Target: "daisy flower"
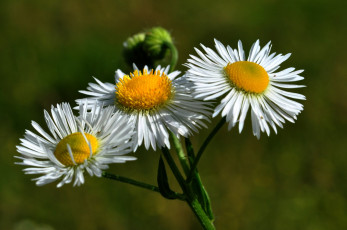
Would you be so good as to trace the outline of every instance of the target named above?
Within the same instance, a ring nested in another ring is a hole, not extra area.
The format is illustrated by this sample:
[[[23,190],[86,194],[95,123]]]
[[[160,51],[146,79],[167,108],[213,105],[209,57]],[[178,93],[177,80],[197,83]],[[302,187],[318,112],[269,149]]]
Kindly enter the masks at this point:
[[[108,169],[108,164],[113,163],[123,163],[130,160],[135,160],[135,157],[122,155],[130,152],[132,144],[130,140],[133,130],[126,120],[115,113],[113,107],[101,109],[94,106],[89,113],[87,111],[86,106],[80,105],[80,115],[75,117],[69,103],[63,103],[51,107],[51,117],[48,112],[44,110],[44,116],[49,130],[51,134],[49,134],[38,124],[32,120],[32,126],[39,133],[37,134],[26,129],[24,138],[20,139],[21,143],[16,150],[22,155],[17,157],[22,161],[16,163],[28,167],[23,170],[26,174],[45,174],[35,179],[37,185],[43,185],[61,179],[57,186],[60,187],[74,180],[74,186],[84,184],[84,176],[83,174],[86,170],[90,176],[96,175],[99,178],[102,174],[102,170]]]
[[[240,40],[238,43],[238,49],[233,49],[229,46],[225,47],[221,42],[215,39],[216,52],[211,49],[201,45],[205,53],[201,52],[199,49],[195,49],[199,57],[190,55],[191,59],[185,65],[189,68],[187,78],[194,82],[194,88],[196,92],[196,98],[206,100],[213,100],[222,97],[220,103],[214,110],[213,117],[221,113],[222,117],[226,117],[229,130],[238,123],[240,133],[243,129],[244,123],[248,111],[250,109],[253,133],[259,140],[261,132],[265,132],[270,136],[270,126],[277,133],[276,125],[282,128],[285,120],[292,122],[296,119],[298,114],[303,110],[303,105],[292,99],[305,100],[305,96],[300,94],[286,91],[288,89],[304,87],[303,85],[296,85],[290,83],[304,79],[298,75],[304,71],[292,68],[288,68],[281,71],[277,71],[280,64],[289,58],[290,54],[285,55],[273,53],[270,54],[271,46],[270,41],[262,49],[259,44],[259,40],[253,44],[247,58]]]
[[[169,67],[163,68],[159,66],[154,70],[149,70],[146,65],[141,72],[134,64],[134,71],[128,75],[119,70],[116,71],[115,84],[109,83],[103,83],[95,78],[96,83],[90,83],[86,91],[79,91],[96,100],[88,100],[90,108],[97,102],[106,105],[113,105],[123,118],[124,116],[131,121],[135,127],[134,146],[135,151],[143,142],[147,150],[150,146],[156,151],[156,146],[161,147],[167,146],[170,149],[169,132],[171,132],[178,137],[180,135],[186,137],[192,134],[192,131],[198,132],[198,128],[206,127],[203,120],[209,121],[208,117],[211,113],[206,103],[193,98],[191,92],[191,83],[183,76],[178,78],[179,71],[168,73]],[[78,104],[82,100],[77,100]]]

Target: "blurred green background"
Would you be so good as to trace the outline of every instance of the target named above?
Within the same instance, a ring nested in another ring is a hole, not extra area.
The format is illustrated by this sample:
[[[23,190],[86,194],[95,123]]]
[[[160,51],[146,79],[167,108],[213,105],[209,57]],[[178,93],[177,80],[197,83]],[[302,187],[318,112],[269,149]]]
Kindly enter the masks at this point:
[[[26,129],[32,129],[29,121],[34,120],[44,126],[43,110],[64,101],[72,103],[81,96],[77,91],[85,88],[94,75],[103,81],[112,82],[116,68],[127,69],[121,57],[122,43],[128,36],[153,26],[163,26],[173,34],[180,56],[178,70],[187,70],[182,64],[200,43],[209,46],[213,46],[213,37],[234,47],[241,38],[246,50],[259,38],[263,46],[271,39],[274,53],[292,53],[291,58],[281,66],[305,70],[303,84],[308,86],[298,92],[306,95],[305,108],[295,124],[286,123],[284,130],[280,129],[278,135],[262,136],[259,142],[251,133],[250,119],[241,135],[234,129],[229,133],[225,126],[216,137],[200,162],[199,169],[205,185],[210,194],[216,219],[215,224],[218,229],[252,230],[293,229],[304,230],[347,230],[347,133],[347,88],[346,9],[343,1],[313,1],[239,0],[235,1],[179,0],[168,2],[151,0],[147,1],[132,0],[124,1],[101,0],[97,2],[89,1],[1,0],[0,5],[0,66],[1,86],[0,97],[1,119],[0,132],[1,138],[0,161],[0,229],[56,229],[81,229],[85,230],[102,229],[201,229],[186,203],[167,200],[155,193],[101,178],[87,176],[85,186],[73,188],[70,184],[57,189],[53,183],[39,188],[30,180],[34,177],[22,173],[23,166],[14,165],[16,152],[15,148]],[[110,172],[155,184],[159,152],[148,152],[140,149],[135,153],[139,161],[111,166]],[[192,139],[197,148],[207,135],[207,130],[203,131]]]

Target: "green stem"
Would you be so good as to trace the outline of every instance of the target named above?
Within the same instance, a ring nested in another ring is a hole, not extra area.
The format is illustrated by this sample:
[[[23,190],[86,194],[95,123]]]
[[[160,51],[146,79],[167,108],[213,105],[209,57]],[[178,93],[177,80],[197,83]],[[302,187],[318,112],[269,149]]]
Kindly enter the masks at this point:
[[[170,135],[173,141],[176,151],[178,157],[180,161],[182,167],[184,171],[186,176],[188,175],[190,171],[189,166],[187,160],[187,158],[184,152],[183,148],[179,139],[171,132],[170,131]]]
[[[199,150],[192,166],[190,169],[190,172],[186,180],[188,184],[189,183],[192,181],[192,180],[194,176],[194,172],[197,167],[199,161],[204,151],[209,143],[226,121],[226,119],[224,118],[222,118],[209,135],[206,139],[202,145]]]
[[[189,161],[191,163],[193,162],[195,158],[195,154],[194,151],[193,146],[189,138],[185,138],[185,148],[186,148]]]
[[[141,182],[128,178],[117,175],[111,174],[112,173],[103,172],[102,175],[105,178],[114,180],[129,184],[139,187],[149,190],[157,192],[159,192],[159,188],[155,186]]]
[[[200,204],[198,200],[194,198],[194,199],[187,201],[192,210],[198,219],[201,225],[203,226],[204,230],[215,230],[213,223],[206,214]]]
[[[169,42],[165,42],[166,46],[170,49],[171,53],[171,61],[170,66],[169,73],[173,72],[173,70],[174,70],[178,60],[178,52],[176,48],[173,43]]]
[[[169,151],[166,147],[162,147],[162,152],[170,168],[179,184],[182,189],[183,192],[186,197],[186,201],[191,208],[194,213],[205,230],[213,230],[215,229],[212,222],[207,215],[204,210],[201,206],[196,196],[190,187],[185,181],[175,163]]]

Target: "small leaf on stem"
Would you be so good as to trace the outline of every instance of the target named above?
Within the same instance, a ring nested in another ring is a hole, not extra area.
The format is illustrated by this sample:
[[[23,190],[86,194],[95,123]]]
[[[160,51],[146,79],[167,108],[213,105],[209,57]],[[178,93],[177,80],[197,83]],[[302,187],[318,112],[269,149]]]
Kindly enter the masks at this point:
[[[158,167],[158,169],[157,180],[160,194],[164,197],[168,199],[174,199],[178,198],[176,193],[170,189],[167,175],[164,162],[161,156],[160,157]]]

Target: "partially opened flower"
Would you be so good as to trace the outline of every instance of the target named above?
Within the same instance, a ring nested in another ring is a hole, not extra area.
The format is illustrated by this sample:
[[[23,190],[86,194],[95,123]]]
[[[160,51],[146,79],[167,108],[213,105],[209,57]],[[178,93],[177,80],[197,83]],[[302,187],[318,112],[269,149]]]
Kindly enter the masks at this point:
[[[27,174],[45,174],[35,179],[37,185],[43,185],[61,179],[57,186],[57,188],[74,180],[74,185],[80,185],[84,183],[84,172],[87,171],[90,176],[97,175],[99,178],[104,170],[108,168],[108,164],[115,163],[123,163],[130,160],[134,160],[137,158],[130,156],[123,156],[131,151],[132,142],[129,141],[133,133],[133,129],[124,118],[115,113],[113,107],[109,107],[102,109],[95,106],[88,113],[85,105],[80,104],[80,117],[75,117],[69,104],[65,103],[51,108],[51,117],[48,112],[44,111],[45,120],[51,134],[49,134],[41,128],[42,127],[32,120],[32,125],[38,134],[26,130],[24,137],[16,150],[22,155],[18,158],[23,161],[16,164],[29,166],[23,170]]]
[[[259,45],[259,40],[254,43],[247,59],[240,40],[238,43],[238,49],[233,49],[229,46],[226,47],[215,39],[215,44],[217,53],[211,49],[201,45],[206,54],[195,48],[199,56],[197,57],[192,55],[185,66],[189,67],[187,78],[194,82],[194,88],[196,92],[196,97],[206,100],[213,100],[222,97],[219,105],[215,108],[213,118],[220,113],[229,123],[228,128],[231,129],[239,121],[239,132],[242,131],[247,113],[250,107],[253,132],[254,135],[260,138],[260,133],[265,131],[269,136],[270,132],[270,126],[277,132],[276,125],[282,128],[282,124],[287,120],[293,123],[297,116],[303,109],[303,105],[293,100],[294,99],[305,100],[305,96],[282,89],[300,88],[302,85],[289,84],[303,79],[303,77],[298,75],[304,71],[290,68],[277,72],[280,64],[289,58],[290,54],[284,55],[280,54],[270,53],[271,45],[269,41],[266,46],[261,49]]]
[[[169,136],[169,130],[177,136],[181,135],[186,137],[192,133],[192,131],[198,132],[198,128],[205,125],[202,120],[207,120],[210,113],[205,102],[194,99],[191,94],[191,84],[184,76],[177,77],[180,73],[178,70],[168,74],[168,68],[162,68],[159,66],[154,70],[148,70],[147,66],[141,71],[135,67],[134,72],[127,75],[120,70],[116,70],[116,75],[115,84],[107,83],[103,83],[96,79],[97,84],[93,83],[89,83],[88,91],[79,91],[82,93],[91,96],[93,100],[89,100],[89,106],[94,106],[95,103],[102,103],[105,105],[114,105],[121,115],[132,121],[135,128],[136,133],[133,138],[135,142],[135,149],[143,143],[147,149],[151,146],[155,150],[156,146],[163,147],[165,146],[170,147]],[[76,101],[80,103],[81,99]]]

